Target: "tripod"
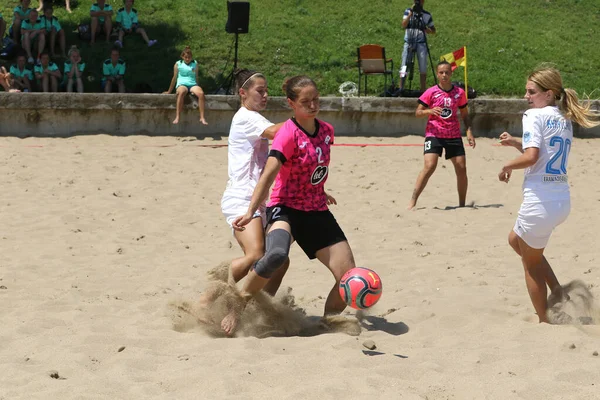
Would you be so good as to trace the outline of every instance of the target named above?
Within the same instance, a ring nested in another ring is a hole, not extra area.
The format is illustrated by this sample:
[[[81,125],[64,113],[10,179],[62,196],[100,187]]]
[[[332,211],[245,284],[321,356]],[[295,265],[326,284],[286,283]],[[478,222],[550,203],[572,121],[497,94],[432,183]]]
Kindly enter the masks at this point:
[[[421,32],[423,38],[435,83],[437,84],[437,80],[431,56],[428,45],[427,36],[425,32],[426,28],[426,24],[424,23],[422,13],[413,12],[407,28],[408,32],[406,42],[407,43],[405,64],[401,68],[401,84],[400,89],[403,94],[406,90],[405,83],[408,76],[408,92],[410,92],[414,75],[414,60],[415,52],[417,52],[420,43],[418,42]]]
[[[221,90],[225,90],[225,94],[233,94],[232,89],[233,84],[234,80],[234,74],[237,68],[238,56],[238,37],[239,33],[235,32],[234,47],[234,54],[233,69],[224,80],[222,85],[217,89],[216,93],[220,92]]]

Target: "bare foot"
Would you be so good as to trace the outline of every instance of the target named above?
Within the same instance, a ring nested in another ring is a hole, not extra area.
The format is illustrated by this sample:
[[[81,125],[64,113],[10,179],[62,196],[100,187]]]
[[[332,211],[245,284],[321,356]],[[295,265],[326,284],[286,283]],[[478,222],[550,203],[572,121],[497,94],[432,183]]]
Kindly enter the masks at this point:
[[[416,202],[412,200],[411,200],[408,206],[407,205],[407,210],[413,210],[415,208],[416,204]]]
[[[66,11],[69,13],[72,13],[72,11],[70,7],[66,7]]]
[[[239,321],[239,317],[236,313],[235,311],[231,311],[229,314],[224,317],[221,323],[221,327],[225,333],[229,336],[232,336],[235,331],[236,328]]]
[[[173,121],[172,123],[174,124],[178,124],[179,120],[179,117],[176,117]]]
[[[208,124],[204,118],[202,117],[201,116],[200,121],[203,125],[208,125]]]

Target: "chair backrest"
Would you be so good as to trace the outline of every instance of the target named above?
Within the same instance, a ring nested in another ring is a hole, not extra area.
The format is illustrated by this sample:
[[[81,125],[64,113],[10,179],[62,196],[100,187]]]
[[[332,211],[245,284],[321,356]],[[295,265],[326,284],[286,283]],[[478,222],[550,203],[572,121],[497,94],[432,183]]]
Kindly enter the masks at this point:
[[[386,69],[385,52],[385,48],[379,45],[370,44],[364,45],[357,48],[358,59],[359,67],[362,69],[363,73],[383,73]]]

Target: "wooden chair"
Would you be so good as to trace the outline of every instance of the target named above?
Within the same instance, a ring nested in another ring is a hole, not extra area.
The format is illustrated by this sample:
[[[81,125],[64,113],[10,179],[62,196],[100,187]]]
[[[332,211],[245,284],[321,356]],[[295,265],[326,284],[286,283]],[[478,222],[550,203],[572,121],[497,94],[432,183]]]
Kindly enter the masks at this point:
[[[364,75],[364,94],[367,95],[367,77],[370,75],[384,75],[384,92],[387,96],[388,89],[387,84],[387,76],[390,75],[392,86],[394,83],[394,73],[393,60],[385,57],[385,48],[379,45],[371,44],[363,45],[357,48],[357,52],[358,58],[357,62],[358,66],[358,93],[360,97],[361,80]],[[390,68],[388,70],[388,64],[390,64]]]

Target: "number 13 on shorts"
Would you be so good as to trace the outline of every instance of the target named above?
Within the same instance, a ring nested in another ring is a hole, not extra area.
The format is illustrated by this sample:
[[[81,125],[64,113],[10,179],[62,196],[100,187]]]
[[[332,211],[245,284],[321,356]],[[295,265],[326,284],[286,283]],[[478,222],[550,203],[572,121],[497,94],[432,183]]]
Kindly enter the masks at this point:
[[[427,140],[429,141],[425,141],[424,146],[424,151],[427,151],[431,149],[431,141]]]

